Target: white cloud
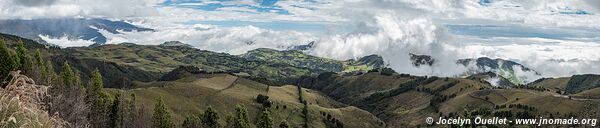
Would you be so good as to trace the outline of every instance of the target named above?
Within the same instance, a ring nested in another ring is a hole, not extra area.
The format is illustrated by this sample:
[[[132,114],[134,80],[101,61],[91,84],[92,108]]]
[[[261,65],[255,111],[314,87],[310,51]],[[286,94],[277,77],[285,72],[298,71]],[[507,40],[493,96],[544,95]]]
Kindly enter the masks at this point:
[[[51,0],[41,5],[15,4],[15,0],[0,1],[0,13],[5,19],[18,18],[69,17],[75,16],[120,18],[131,20],[134,24],[156,29],[156,32],[124,32],[117,34],[101,31],[107,38],[109,43],[133,42],[143,44],[159,44],[165,41],[178,40],[202,49],[239,54],[249,50],[263,47],[281,49],[315,40],[318,41],[315,48],[307,52],[314,55],[338,59],[350,59],[372,54],[380,54],[389,62],[391,67],[400,72],[421,75],[432,75],[453,76],[465,70],[453,62],[460,58],[492,57],[514,60],[536,70],[546,76],[565,76],[584,73],[599,73],[600,49],[598,38],[572,39],[554,39],[503,37],[482,38],[456,35],[447,32],[444,23],[462,23],[467,24],[471,21],[500,23],[510,25],[514,24],[532,27],[561,27],[573,29],[582,29],[596,30],[600,29],[600,14],[584,15],[561,14],[561,12],[585,11],[599,14],[600,2],[579,0],[495,0],[489,5],[480,5],[478,0],[335,0],[311,2],[294,0],[278,1],[275,5],[279,8],[287,10],[290,14],[280,14],[272,12],[259,12],[254,9],[242,7],[233,7],[219,8],[215,11],[210,11],[172,6],[153,6],[163,1],[155,0],[132,0],[128,1],[116,0],[95,1],[91,0]],[[237,27],[214,27],[216,26],[181,24],[191,21],[226,21],[224,20],[265,22],[280,21],[311,22],[322,22],[345,25],[350,30],[340,32],[332,29],[324,34],[290,31],[276,31],[251,26]],[[432,67],[413,67],[408,59],[408,53],[425,54],[431,55],[440,62]],[[205,5],[211,3],[219,3],[225,5],[241,5],[260,6],[255,0],[242,0],[240,1],[203,1],[195,5]],[[559,60],[579,60],[577,61],[547,61],[552,59]],[[70,45],[63,42],[56,42],[66,46]],[[77,45],[86,43],[77,40]],[[255,43],[251,45],[246,44],[250,41]]]
[[[2,0],[0,3],[0,15],[2,15],[1,19],[24,19],[45,18],[68,17],[97,17],[120,18],[131,16],[144,16],[153,15],[157,13],[155,8],[153,6],[162,0]]]
[[[69,39],[69,37],[68,36],[64,36],[59,38],[52,38],[48,36],[44,35],[39,35],[40,38],[48,43],[57,45],[63,48],[70,47],[77,47],[88,46],[95,43],[96,42],[90,41],[92,40],[74,39]]]
[[[304,33],[289,31],[274,31],[262,29],[251,26],[227,28],[223,28],[203,25],[189,26],[182,25],[173,27],[159,28],[157,32],[119,32],[123,34],[114,34],[101,30],[100,32],[107,37],[107,43],[111,44],[127,42],[131,42],[141,44],[150,44],[155,45],[160,44],[166,41],[173,41],[175,40],[184,42],[200,49],[205,49],[218,52],[225,52],[233,54],[241,54],[257,48],[262,48],[285,49],[290,46],[307,43],[316,39],[312,35]]]

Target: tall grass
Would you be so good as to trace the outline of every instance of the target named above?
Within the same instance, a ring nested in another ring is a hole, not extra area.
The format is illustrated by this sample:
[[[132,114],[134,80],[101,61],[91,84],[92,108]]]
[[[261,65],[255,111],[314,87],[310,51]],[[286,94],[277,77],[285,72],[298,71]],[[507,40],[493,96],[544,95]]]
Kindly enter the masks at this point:
[[[13,77],[5,88],[0,88],[0,127],[3,128],[7,127],[10,128],[22,127],[35,128],[58,128],[66,126],[68,123],[59,118],[57,114],[51,116],[45,111],[43,102],[44,98],[48,97],[47,92],[49,87],[41,85],[36,85],[34,81],[26,76],[19,74],[19,71],[14,71],[9,74]]]

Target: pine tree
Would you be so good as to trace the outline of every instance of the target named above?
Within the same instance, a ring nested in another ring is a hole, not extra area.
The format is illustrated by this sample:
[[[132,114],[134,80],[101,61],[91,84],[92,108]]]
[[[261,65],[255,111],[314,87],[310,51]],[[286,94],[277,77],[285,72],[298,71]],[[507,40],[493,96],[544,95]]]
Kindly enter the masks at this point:
[[[269,111],[267,110],[263,110],[257,121],[257,128],[272,128],[273,124],[273,120],[271,116]]]
[[[279,125],[279,128],[290,128],[289,123],[288,125],[287,121],[283,120]]]
[[[218,113],[211,107],[209,106],[208,108],[200,117],[201,122],[205,128],[216,128],[220,127],[220,124],[218,123],[219,117]]]
[[[121,105],[121,94],[118,94],[116,95],[111,107],[110,122],[110,127],[113,128],[120,128],[121,126],[121,120],[122,114],[121,113],[122,111],[120,107]]]
[[[250,128],[250,125],[248,117],[247,110],[243,105],[237,105],[236,108],[236,116],[233,127],[234,126],[236,128]]]
[[[42,57],[40,50],[41,49],[36,49],[34,56],[36,61],[36,66],[34,67],[37,67],[37,71],[39,76],[37,81],[41,82],[47,82],[43,79],[45,79],[49,76],[46,75],[48,75],[45,62]],[[48,83],[44,83],[46,84]]]
[[[200,125],[201,127],[200,119],[197,118],[199,117],[193,116],[189,116],[191,117],[186,117],[186,119],[184,120],[182,124],[182,128],[201,128]]]
[[[80,79],[79,73],[75,74],[68,63],[65,62],[63,65],[60,79],[62,80],[62,84],[61,81],[54,85],[50,92],[53,98],[50,98],[52,105],[49,113],[59,113],[60,117],[71,123],[75,127],[86,127],[89,125],[89,121],[87,117],[89,113],[89,107],[86,103],[86,95],[82,85]]]
[[[24,44],[22,40],[19,40],[17,46],[17,56],[19,59],[18,63],[19,68],[17,69],[22,70],[26,74],[30,75],[31,73],[32,68],[33,64],[32,60],[29,54],[28,55],[28,51],[24,48]]]
[[[69,63],[65,61],[63,64],[61,74],[60,74],[62,82],[62,85],[57,85],[65,87],[70,88],[74,86],[75,86],[75,77],[70,65],[69,64]],[[60,88],[62,87],[57,87]],[[64,89],[63,87],[62,89]]]
[[[53,64],[51,61],[47,60],[44,67],[45,67],[47,74],[46,79],[45,77],[46,84],[50,86],[57,85],[58,85],[58,80],[56,80],[58,77],[54,69]]]
[[[10,51],[8,49],[3,39],[0,39],[0,60],[3,60],[1,61],[0,62],[0,81],[7,77],[9,72],[15,70],[17,66],[16,61],[14,57]]]
[[[101,99],[101,96],[103,92],[102,87],[103,89],[103,78],[98,69],[95,69],[91,74],[90,81],[91,85],[87,88],[87,100],[86,100],[90,106],[92,110],[90,117],[99,117],[104,111],[106,105],[104,103],[103,99]]]
[[[167,109],[166,105],[165,105],[162,97],[161,97],[157,99],[157,102],[154,109],[153,120],[153,127],[158,128],[171,128],[175,127],[171,119],[171,116],[168,110]]]
[[[127,114],[124,114],[127,116],[124,116],[125,120],[123,123],[125,128],[132,128],[136,127],[135,124],[136,120],[140,119],[139,118],[137,112],[137,108],[135,105],[136,100],[135,93],[131,93],[130,96],[130,97],[127,103],[127,111],[126,109]]]

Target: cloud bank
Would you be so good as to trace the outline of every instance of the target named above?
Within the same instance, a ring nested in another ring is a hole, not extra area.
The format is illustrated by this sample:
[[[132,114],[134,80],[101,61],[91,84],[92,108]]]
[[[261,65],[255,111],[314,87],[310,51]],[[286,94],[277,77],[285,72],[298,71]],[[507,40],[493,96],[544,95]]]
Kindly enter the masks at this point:
[[[118,1],[114,0],[102,1],[80,0],[47,0],[33,4],[29,0],[25,1],[10,0],[0,2],[0,13],[8,18],[31,18],[63,16],[106,17],[128,20],[137,25],[156,29],[156,32],[124,32],[117,34],[103,32],[109,43],[132,42],[142,44],[159,44],[165,41],[178,40],[192,45],[198,48],[234,54],[240,54],[252,49],[265,47],[282,50],[292,46],[305,44],[311,41],[317,41],[315,47],[305,52],[313,55],[337,59],[351,59],[372,54],[382,55],[392,68],[398,72],[425,75],[455,76],[467,69],[454,63],[456,59],[484,57],[508,59],[521,63],[548,77],[558,77],[586,73],[600,74],[600,48],[597,36],[592,34],[600,29],[599,2],[580,0],[549,0],[545,1],[531,0],[492,0],[485,2],[478,0],[369,0],[279,1],[267,5],[251,0],[229,1],[189,1],[169,2],[153,0]],[[297,31],[291,27],[287,30],[274,30],[267,27],[283,21],[318,23],[327,26],[331,24],[344,27],[329,27],[321,33]],[[544,28],[536,30],[568,31],[571,33],[550,33],[562,38],[549,38],[535,34],[520,37],[506,28]],[[478,26],[506,26],[491,28],[500,30],[486,36],[480,35],[475,31],[471,31],[472,35],[457,33],[448,25],[463,25],[474,29]],[[415,67],[410,64],[408,53],[432,55],[439,63],[431,67]],[[250,25],[232,26],[197,23],[193,21],[231,21],[264,22],[267,28]],[[524,77],[531,74],[519,73]],[[584,33],[588,35],[571,35]],[[13,7],[7,4],[18,4]]]
[[[24,19],[47,18],[81,17],[92,18],[121,18],[133,16],[148,16],[155,15],[159,12],[153,6],[159,3],[161,0],[2,0],[0,3],[0,19]]]

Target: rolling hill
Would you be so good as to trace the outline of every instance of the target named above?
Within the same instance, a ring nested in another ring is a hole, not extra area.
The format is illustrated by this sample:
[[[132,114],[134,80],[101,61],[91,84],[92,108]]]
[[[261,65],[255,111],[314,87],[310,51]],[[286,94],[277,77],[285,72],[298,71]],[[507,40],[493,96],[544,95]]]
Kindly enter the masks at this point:
[[[350,76],[345,76],[333,73],[325,73],[315,77],[303,79],[301,83],[302,87],[311,88],[322,92],[340,102],[367,110],[386,122],[387,127],[428,126],[423,120],[427,117],[451,117],[462,116],[466,113],[488,117],[497,116],[512,118],[528,118],[540,116],[549,117],[572,117],[581,118],[600,117],[595,113],[600,109],[594,106],[600,104],[600,99],[570,98],[580,95],[598,94],[597,88],[573,96],[561,95],[553,91],[541,88],[498,88],[483,80],[476,77],[468,78],[447,78],[415,76],[404,74],[384,75],[379,72],[372,72],[366,74]],[[549,78],[540,82],[552,85],[561,83]]]
[[[381,56],[373,55],[354,60],[336,60],[308,55],[296,50],[281,51],[269,49],[257,49],[241,55],[233,55],[197,49],[178,42],[166,42],[160,45],[140,45],[129,43],[104,45],[85,47],[59,48],[41,44],[31,40],[1,33],[0,38],[7,41],[8,47],[15,49],[17,41],[22,40],[28,50],[40,49],[55,67],[61,67],[63,62],[68,62],[79,72],[85,82],[88,77],[87,74],[97,68],[104,77],[105,89],[113,94],[122,93],[136,93],[136,105],[147,107],[154,104],[156,97],[163,97],[176,122],[180,123],[186,117],[197,114],[211,106],[224,116],[232,115],[235,105],[242,104],[248,108],[251,121],[255,121],[258,112],[263,108],[263,104],[256,101],[258,95],[268,96],[272,103],[271,110],[276,123],[285,120],[294,126],[327,127],[334,127],[332,122],[340,122],[346,127],[436,127],[425,124],[424,119],[428,117],[463,117],[476,115],[487,117],[498,116],[510,118],[534,118],[539,116],[569,118],[598,118],[600,99],[600,76],[591,74],[576,75],[562,78],[543,78],[522,86],[516,86],[511,79],[492,71],[470,74],[466,77],[455,78],[430,76],[415,76],[408,74],[399,74],[388,68],[383,67]],[[499,69],[523,66],[498,59],[480,59],[467,62],[495,66]],[[488,79],[499,77],[498,82],[501,86],[494,85]],[[414,62],[436,62],[426,59]],[[60,72],[60,68],[55,68],[56,72]]]
[[[136,83],[140,84],[139,88],[127,90],[115,89],[109,89],[113,94],[120,93],[135,93],[137,104],[142,106],[155,104],[155,99],[161,96],[166,100],[169,108],[174,114],[174,118],[178,124],[182,122],[185,117],[198,115],[201,111],[207,109],[210,105],[217,110],[223,117],[228,116],[233,116],[234,110],[234,106],[240,104],[245,105],[249,113],[250,121],[254,122],[263,107],[261,103],[256,103],[256,98],[259,94],[269,96],[273,104],[270,109],[273,115],[274,122],[278,123],[285,120],[292,126],[303,126],[307,118],[309,127],[326,127],[326,115],[329,115],[343,123],[345,127],[384,127],[383,122],[368,112],[352,106],[348,106],[331,99],[317,91],[302,88],[301,93],[308,103],[308,117],[301,112],[304,106],[299,99],[299,91],[297,87],[292,85],[280,86],[270,86],[237,76],[228,74],[211,74],[200,73],[186,76],[174,81],[161,81]],[[225,120],[221,120],[220,124],[225,124]],[[152,114],[149,110],[147,114]]]

